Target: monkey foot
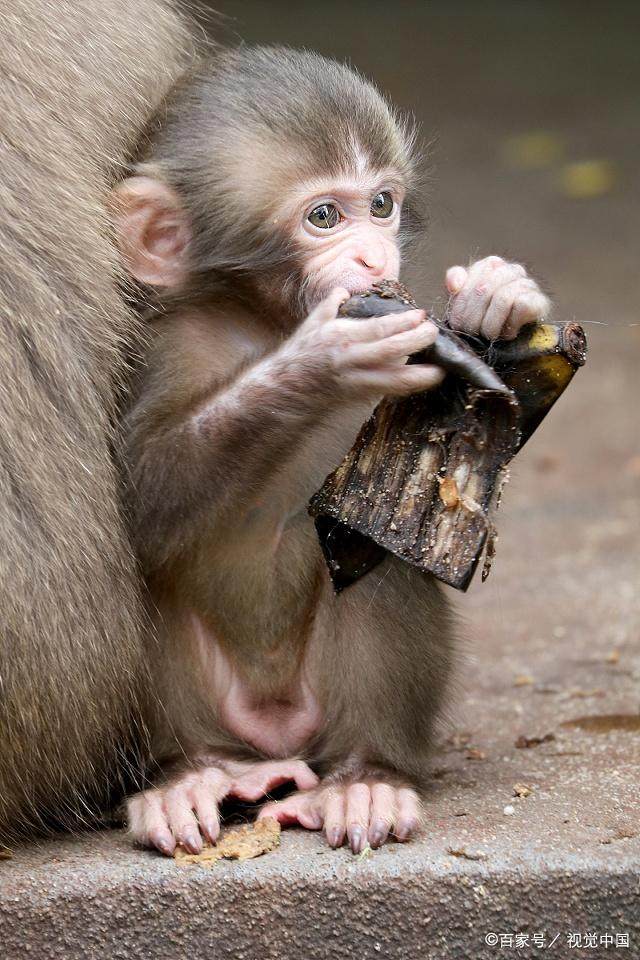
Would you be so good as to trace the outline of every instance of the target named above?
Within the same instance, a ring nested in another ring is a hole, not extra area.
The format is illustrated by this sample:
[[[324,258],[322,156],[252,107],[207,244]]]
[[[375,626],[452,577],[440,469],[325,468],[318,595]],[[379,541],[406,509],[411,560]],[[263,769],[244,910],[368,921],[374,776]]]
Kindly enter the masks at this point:
[[[318,778],[302,760],[283,760],[258,762],[221,760],[215,764],[188,770],[176,776],[161,786],[147,790],[130,798],[126,805],[128,829],[133,839],[145,846],[154,847],[166,855],[172,856],[178,842],[190,853],[199,853],[203,847],[203,838],[214,844],[220,832],[219,805],[225,798],[235,798],[250,802],[256,801],[281,784],[292,781],[299,790],[310,790],[318,784]]]
[[[381,846],[390,836],[402,841],[409,839],[419,825],[421,818],[421,804],[417,793],[411,786],[371,776],[357,781],[321,783],[316,789],[297,792],[281,801],[268,802],[260,811],[259,818],[274,817],[283,825],[297,824],[312,830],[323,829],[328,842],[334,848],[341,847],[346,837],[353,854],[361,853],[368,842],[373,849]]]

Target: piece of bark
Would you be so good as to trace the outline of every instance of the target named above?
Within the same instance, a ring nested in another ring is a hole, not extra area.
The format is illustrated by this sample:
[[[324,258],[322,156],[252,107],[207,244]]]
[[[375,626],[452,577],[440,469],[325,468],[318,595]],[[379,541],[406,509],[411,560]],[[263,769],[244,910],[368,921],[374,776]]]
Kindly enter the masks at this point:
[[[281,828],[279,822],[273,818],[268,817],[243,826],[224,833],[215,845],[205,845],[200,854],[190,854],[181,847],[177,847],[173,857],[182,866],[196,863],[206,866],[213,866],[219,859],[234,859],[242,861],[256,857],[276,849],[280,843]]]
[[[467,589],[486,545],[487,557],[483,578],[487,575],[494,549],[495,537],[493,521],[509,461],[535,429],[586,358],[586,341],[579,325],[543,324],[526,327],[513,342],[501,341],[491,344],[471,337],[468,344],[499,373],[500,390],[478,389],[463,370],[458,376],[448,376],[439,389],[400,400],[383,399],[361,431],[345,460],[326,480],[309,505],[336,592],[344,589],[377,565],[388,552],[461,590]],[[358,316],[365,316],[371,302],[381,298],[378,290],[376,297],[351,298],[362,303]],[[399,301],[404,310],[414,303],[408,295]],[[423,353],[409,361],[433,359]]]

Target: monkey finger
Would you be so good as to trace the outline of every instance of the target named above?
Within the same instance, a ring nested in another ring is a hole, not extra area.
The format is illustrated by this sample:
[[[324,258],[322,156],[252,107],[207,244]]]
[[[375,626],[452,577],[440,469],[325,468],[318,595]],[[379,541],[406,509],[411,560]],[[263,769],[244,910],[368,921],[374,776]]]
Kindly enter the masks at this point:
[[[317,786],[319,779],[303,760],[284,760],[282,761],[270,761],[252,765],[247,772],[236,777],[231,787],[231,793],[238,798],[249,801],[254,801],[265,795],[271,790],[289,781],[294,781],[298,790],[308,790]]]
[[[218,805],[222,799],[230,793],[231,780],[223,771],[217,768],[209,768],[200,772],[190,788],[189,797],[192,808],[195,812],[201,831],[209,841],[215,842],[219,834],[220,828]]]
[[[192,801],[184,785],[180,784],[167,790],[164,799],[164,810],[168,824],[175,838],[188,852],[196,854],[201,852],[203,846],[201,833],[192,806]]]
[[[458,294],[463,288],[467,278],[468,271],[463,267],[459,265],[455,265],[447,270],[445,278],[445,282],[448,292],[452,295]]]
[[[371,796],[372,800],[371,807],[370,824],[368,838],[370,846],[375,849],[385,842],[391,828],[395,822],[395,791],[390,785],[383,783],[374,783],[371,788]]]
[[[418,795],[415,790],[404,786],[396,791],[396,799],[397,811],[395,831],[395,835],[397,839],[402,841],[407,840],[418,827],[420,823],[421,815],[421,805]]]
[[[313,322],[324,322],[335,318],[338,311],[342,303],[349,299],[350,295],[349,291],[342,287],[335,287],[311,312],[308,319]]]
[[[347,834],[351,850],[355,854],[361,853],[365,846],[368,838],[368,829],[370,817],[371,801],[370,787],[364,783],[355,783],[348,786],[346,793],[346,820]]]
[[[438,366],[424,364],[413,364],[409,365],[399,364],[393,368],[360,370],[350,372],[350,383],[357,392],[368,393],[376,395],[405,396],[431,389],[441,383],[446,373]]]
[[[472,333],[481,332],[483,320],[493,297],[497,290],[513,281],[525,278],[526,274],[525,268],[519,264],[503,263],[499,265],[485,264],[481,272],[474,271],[470,276],[470,280],[452,304],[450,320],[452,327]]]
[[[205,788],[199,787],[194,790],[193,797],[193,806],[201,832],[210,843],[215,843],[220,833],[220,821],[218,805]]]
[[[344,791],[340,789],[331,788],[326,791],[323,800],[323,824],[325,835],[330,846],[334,848],[340,847],[344,841],[346,830],[345,820],[346,806]]]
[[[503,258],[493,255],[476,261],[466,268],[459,265],[455,265],[447,270],[445,281],[447,289],[453,296],[458,295],[466,285],[469,289],[480,280],[481,276],[485,276],[505,263]]]
[[[146,847],[154,847],[167,856],[173,856],[176,844],[175,839],[169,828],[162,806],[162,798],[159,790],[149,790],[129,799],[126,806],[126,818],[128,831],[135,841]]]
[[[432,345],[438,336],[438,329],[435,324],[427,320],[415,327],[377,341],[368,343],[356,344],[350,348],[348,356],[353,366],[374,366],[405,358]]]
[[[312,802],[312,798],[299,794],[295,794],[281,801],[272,801],[263,805],[256,819],[262,819],[269,817],[276,819],[283,826],[297,823],[304,828],[312,830],[319,830],[323,824],[323,820],[319,811]]]
[[[519,278],[498,287],[494,292],[481,323],[480,332],[486,339],[493,340],[500,337],[513,309],[519,301],[523,304],[531,300],[538,302],[538,288],[534,281],[528,278]]]
[[[457,287],[452,299],[449,317],[449,323],[452,329],[465,331],[471,333],[478,333],[481,316],[475,316],[477,303],[482,302],[488,303],[489,298],[486,297],[486,285],[490,282],[492,273],[503,266],[505,261],[497,257],[489,257],[474,263],[465,271],[466,275],[462,284]],[[454,279],[462,280],[462,274],[457,272],[460,268],[455,267]]]
[[[544,320],[548,315],[551,308],[550,301],[540,289],[536,288],[523,296],[516,299],[500,335],[505,339],[514,339],[522,327],[530,323]]]
[[[408,331],[423,326],[426,318],[426,312],[420,308],[399,313],[361,320],[346,319],[338,318],[332,325],[330,333],[336,339],[346,343],[374,342],[392,337],[404,331]]]

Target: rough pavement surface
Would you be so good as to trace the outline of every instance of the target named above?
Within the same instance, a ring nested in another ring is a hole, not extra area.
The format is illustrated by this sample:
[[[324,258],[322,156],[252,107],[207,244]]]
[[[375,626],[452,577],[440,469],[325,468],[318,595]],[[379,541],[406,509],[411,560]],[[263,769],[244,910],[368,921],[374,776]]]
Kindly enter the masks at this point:
[[[584,322],[590,339],[590,362],[519,458],[504,497],[497,557],[489,581],[456,598],[463,621],[465,663],[437,758],[425,836],[411,845],[392,844],[364,859],[328,850],[318,836],[287,831],[280,850],[255,861],[186,868],[131,848],[120,833],[106,833],[18,849],[12,861],[0,862],[0,957],[5,958],[277,958],[486,958],[514,956],[640,956],[638,873],[640,865],[638,678],[640,674],[640,502],[638,213],[640,209],[637,33],[640,21],[632,6],[564,4],[444,4],[367,5],[351,10],[332,2],[310,7],[251,2],[217,3],[223,13],[240,18],[225,25],[250,40],[300,43],[351,59],[419,117],[433,142],[430,241],[413,271],[415,291],[434,301],[446,265],[494,252],[525,258],[553,286],[559,317]],[[607,160],[612,180],[599,195],[576,200],[566,193],[567,163]],[[543,130],[551,144],[542,163],[514,157],[512,138]],[[554,736],[537,746],[517,748],[517,738]],[[528,797],[513,796],[519,783],[531,789]],[[582,935],[581,946],[570,946],[569,935]]]

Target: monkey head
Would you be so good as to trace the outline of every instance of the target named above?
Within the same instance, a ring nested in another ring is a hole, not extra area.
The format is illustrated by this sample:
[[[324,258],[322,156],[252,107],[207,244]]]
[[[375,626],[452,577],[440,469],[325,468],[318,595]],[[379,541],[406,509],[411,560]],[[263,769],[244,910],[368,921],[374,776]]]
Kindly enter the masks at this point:
[[[115,187],[116,238],[133,279],[157,290],[160,302],[189,304],[227,298],[257,302],[285,322],[298,320],[336,285],[356,294],[382,278],[398,278],[401,249],[416,222],[412,200],[416,185],[415,138],[413,127],[398,116],[373,85],[348,67],[306,51],[246,47],[221,54],[185,76],[159,110],[145,138],[145,148],[131,176]]]

